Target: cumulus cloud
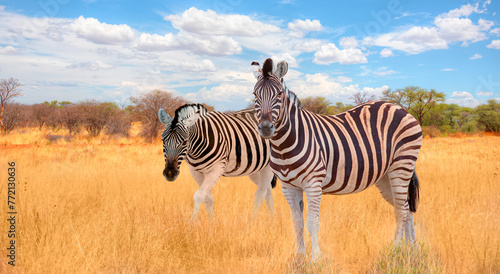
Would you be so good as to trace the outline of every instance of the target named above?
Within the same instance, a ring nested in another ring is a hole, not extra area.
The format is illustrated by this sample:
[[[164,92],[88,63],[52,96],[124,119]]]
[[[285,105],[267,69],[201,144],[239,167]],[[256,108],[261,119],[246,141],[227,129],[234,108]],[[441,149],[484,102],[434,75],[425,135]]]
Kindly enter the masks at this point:
[[[355,38],[353,37],[342,37],[339,41],[339,45],[346,49],[351,48],[357,48],[358,46],[358,44]]]
[[[482,57],[483,56],[477,53],[475,54],[469,58],[470,60],[481,59]]]
[[[17,53],[17,50],[12,46],[6,46],[4,47],[0,46],[0,54],[12,55]]]
[[[493,92],[485,92],[481,91],[477,93],[476,94],[476,95],[481,96],[493,96]]]
[[[342,50],[338,49],[334,43],[328,43],[328,44],[321,46],[320,50],[315,53],[313,63],[327,65],[332,63],[347,64],[367,63],[367,59],[361,50],[357,48],[346,48]]]
[[[496,34],[494,35],[500,36],[500,28],[496,28],[494,29],[493,29],[489,32],[492,34]]]
[[[452,97],[466,98],[467,97],[474,97],[469,92],[461,91],[454,91],[451,96]]]
[[[380,52],[380,56],[384,58],[385,58],[389,57],[394,56],[394,55],[391,49],[387,48],[385,48]]]
[[[83,16],[79,16],[70,26],[73,31],[80,37],[98,44],[121,44],[125,43],[130,42],[134,39],[134,33],[132,29],[127,25],[123,24],[117,25],[108,24],[99,22],[96,18],[84,18]]]
[[[210,35],[224,35],[247,36],[260,36],[268,33],[279,32],[280,28],[276,26],[253,20],[249,17],[244,15],[230,14],[218,14],[214,11],[210,10],[205,11],[192,7],[179,15],[173,15],[165,16],[164,19],[171,22],[174,28],[197,34]]]
[[[163,36],[155,34],[150,34],[142,33],[135,45],[135,48],[142,51],[158,51],[181,50],[187,50],[200,55],[224,56],[241,53],[242,49],[240,44],[230,37],[222,36],[200,36],[187,33],[183,33],[176,35],[169,33]]]
[[[290,35],[297,38],[301,38],[305,36],[308,33],[312,31],[319,31],[323,28],[319,20],[311,20],[309,19],[303,20],[298,19],[293,22],[288,23],[288,27],[290,30]]]
[[[350,78],[341,76],[337,77],[333,77],[327,73],[303,74],[292,70],[287,79],[287,85],[292,90],[301,98],[309,96],[322,96],[327,98],[333,102],[343,101],[344,102],[355,93],[360,92],[368,92],[380,95],[383,91],[389,87],[385,85],[380,87],[360,87],[356,84],[345,85],[345,83],[350,82]]]
[[[490,44],[486,46],[489,48],[494,49],[500,49],[500,40],[492,40]]]
[[[412,54],[416,54],[427,51],[437,49],[447,49],[451,43],[461,42],[463,46],[487,39],[487,33],[495,23],[491,21],[480,19],[475,23],[467,17],[474,13],[481,13],[485,11],[480,9],[478,4],[474,5],[467,4],[445,13],[443,13],[434,18],[434,26],[414,26],[406,30],[382,34],[378,36],[365,38],[363,42],[368,45],[373,45],[385,47],[402,51]]]

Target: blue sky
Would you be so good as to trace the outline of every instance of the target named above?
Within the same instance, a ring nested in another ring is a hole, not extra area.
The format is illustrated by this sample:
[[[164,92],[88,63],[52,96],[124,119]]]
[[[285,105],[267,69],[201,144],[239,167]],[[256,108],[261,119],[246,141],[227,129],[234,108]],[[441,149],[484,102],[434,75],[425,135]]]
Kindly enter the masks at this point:
[[[84,99],[96,99],[126,104],[129,97],[158,88],[173,92],[194,102],[205,102],[223,111],[241,109],[248,105],[255,81],[250,63],[253,59],[262,62],[270,56],[277,61],[286,59],[291,67],[285,78],[287,85],[300,96],[325,96],[331,101],[349,103],[353,93],[360,92],[379,94],[384,90],[416,86],[445,93],[449,102],[472,107],[495,98],[500,99],[500,21],[497,14],[500,9],[499,1],[407,1],[399,0],[377,1],[362,0],[346,1],[299,1],[289,0],[267,1],[221,0],[204,2],[196,1],[43,0],[39,1],[0,1],[0,79],[14,77],[22,81],[24,97],[16,98],[17,102],[30,104],[53,100],[78,101]]]

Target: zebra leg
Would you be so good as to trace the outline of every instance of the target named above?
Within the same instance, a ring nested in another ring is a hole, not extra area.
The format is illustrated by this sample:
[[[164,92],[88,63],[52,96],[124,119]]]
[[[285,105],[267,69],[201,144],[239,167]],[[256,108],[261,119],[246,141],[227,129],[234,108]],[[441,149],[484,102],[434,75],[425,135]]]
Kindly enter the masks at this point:
[[[320,258],[321,254],[318,237],[319,231],[319,214],[321,198],[322,191],[321,186],[321,180],[320,182],[314,183],[309,187],[305,188],[306,197],[307,195],[308,208],[307,227],[309,231],[311,236],[312,250],[312,261],[315,262]]]
[[[296,247],[299,255],[305,255],[304,232],[304,226],[303,211],[304,207],[303,198],[303,193],[302,189],[293,186],[287,183],[282,183],[282,190],[285,197],[290,207],[293,221],[296,239]]]
[[[411,178],[412,173],[407,174],[402,172],[398,172],[396,171],[389,171],[388,175],[391,187],[394,209],[396,220],[396,224],[395,243],[399,243],[403,238],[408,217],[409,213],[408,192],[408,188],[409,182]]]
[[[252,215],[252,218],[256,216],[260,207],[264,201],[264,199],[266,200],[267,210],[269,214],[275,214],[274,206],[272,198],[272,193],[271,182],[274,175],[269,166],[268,166],[258,172],[249,175],[249,177],[258,187],[255,193],[254,202],[254,207]]]
[[[415,243],[416,241],[416,237],[414,225],[413,214],[411,211],[409,211],[407,217],[407,219],[405,225],[405,239],[407,243]]]
[[[386,174],[378,181],[375,184],[382,196],[388,203],[394,206],[394,201],[392,189],[388,174]],[[412,212],[408,210],[406,221],[403,228],[404,230],[404,236],[407,243],[411,243],[415,242],[416,238],[414,227],[413,216]]]
[[[222,174],[224,169],[222,165],[217,165],[209,171],[204,174],[204,179],[202,184],[199,189],[195,192],[194,197],[194,206],[193,213],[190,220],[192,221],[196,220],[198,215],[199,209],[202,203],[205,203],[207,206],[207,213],[210,217],[214,217],[213,206],[213,200],[212,196],[210,192],[213,187],[216,183]]]
[[[208,192],[208,193],[204,202],[207,212],[208,216],[214,217],[213,200],[213,198],[211,192]],[[204,174],[200,172],[195,170],[192,166],[189,165],[189,169],[192,176],[199,186],[200,188],[203,183],[204,179]]]

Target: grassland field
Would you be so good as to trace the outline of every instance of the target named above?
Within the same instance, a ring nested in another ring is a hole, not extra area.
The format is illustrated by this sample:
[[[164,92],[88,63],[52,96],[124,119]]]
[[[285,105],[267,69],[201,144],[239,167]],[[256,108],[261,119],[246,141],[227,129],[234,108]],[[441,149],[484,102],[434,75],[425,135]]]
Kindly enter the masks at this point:
[[[250,220],[256,186],[247,177],[221,178],[212,191],[216,220],[211,222],[202,206],[199,222],[188,223],[193,207],[193,196],[198,187],[190,175],[186,165],[181,165],[181,173],[175,182],[167,182],[162,175],[164,161],[160,142],[145,145],[140,138],[82,137],[71,139],[53,138],[49,131],[23,130],[0,137],[0,273],[303,273],[500,273],[500,138],[493,136],[463,136],[459,138],[425,138],[417,165],[421,188],[419,209],[414,216],[418,248],[393,245],[395,222],[392,207],[383,200],[375,187],[358,194],[342,196],[323,196],[320,213],[320,245],[323,255],[321,261],[309,265],[310,258],[296,259],[291,215],[279,184],[273,191],[276,215],[269,217],[263,204],[256,219]],[[8,249],[7,167],[9,161],[16,162],[16,266],[9,266]],[[310,252],[309,234],[306,230],[306,248]]]

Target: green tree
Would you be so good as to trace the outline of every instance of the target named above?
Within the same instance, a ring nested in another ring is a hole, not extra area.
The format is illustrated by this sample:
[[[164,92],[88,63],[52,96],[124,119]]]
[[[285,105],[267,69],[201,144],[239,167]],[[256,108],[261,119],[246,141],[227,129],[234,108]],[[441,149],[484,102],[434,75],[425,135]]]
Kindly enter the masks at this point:
[[[403,89],[399,89],[392,91],[389,89],[383,92],[382,99],[391,102],[400,106],[413,115],[418,121],[423,126],[424,119],[428,114],[436,105],[437,103],[445,101],[445,94],[437,92],[433,89],[429,90],[424,89],[414,86],[410,86]]]
[[[303,99],[300,99],[303,110],[304,109],[308,110],[317,114],[328,115],[329,115],[329,107],[332,103],[327,99],[324,97],[319,97],[321,96],[315,97],[309,96]]]
[[[484,127],[486,131],[500,132],[500,103],[493,99],[490,99],[487,104],[480,105],[476,107],[475,112],[477,116],[478,123]]]

